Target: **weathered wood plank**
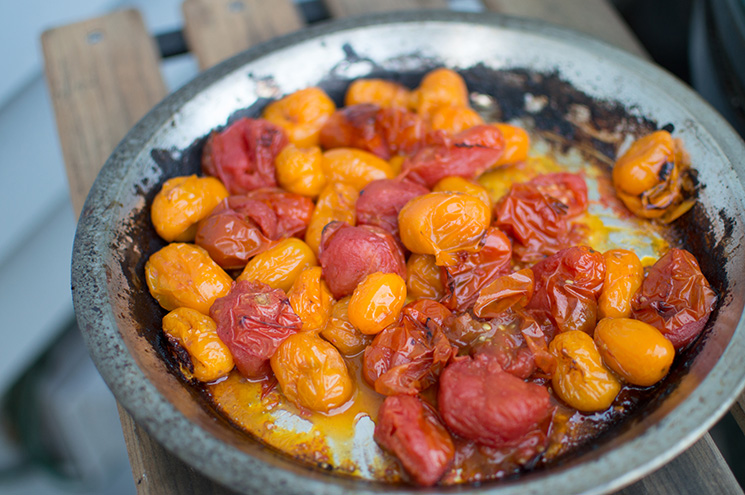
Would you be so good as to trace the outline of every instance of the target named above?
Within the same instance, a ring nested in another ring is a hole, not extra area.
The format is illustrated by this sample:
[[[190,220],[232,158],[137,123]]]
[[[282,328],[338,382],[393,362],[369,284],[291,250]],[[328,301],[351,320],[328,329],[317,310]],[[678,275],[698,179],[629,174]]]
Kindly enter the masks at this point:
[[[646,56],[646,52],[641,44],[610,2],[606,0],[482,0],[487,9],[510,15],[535,18],[591,35],[640,56]]]
[[[367,13],[392,11],[399,10],[411,10],[419,8],[448,8],[448,4],[447,0],[323,0],[326,6],[333,17],[345,17]]]
[[[739,426],[745,434],[745,394],[742,394],[735,403],[732,408],[731,412],[734,418]]]
[[[53,105],[74,208],[79,215],[86,196],[99,170],[115,146],[132,126],[167,93],[159,70],[157,50],[145,27],[140,14],[134,10],[125,10],[102,17],[46,31],[42,36],[42,45],[45,59],[46,75]]]
[[[197,58],[201,69],[205,69],[260,42],[300,29],[305,24],[292,0],[273,0],[269,2],[264,0],[185,0],[183,4],[184,24],[184,34],[190,48]]]

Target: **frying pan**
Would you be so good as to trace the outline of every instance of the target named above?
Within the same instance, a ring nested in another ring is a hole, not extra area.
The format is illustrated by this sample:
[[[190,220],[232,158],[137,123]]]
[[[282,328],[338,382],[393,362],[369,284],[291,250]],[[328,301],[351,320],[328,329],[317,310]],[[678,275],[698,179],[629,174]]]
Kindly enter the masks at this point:
[[[148,205],[166,178],[198,172],[203,139],[212,130],[243,116],[257,116],[268,100],[314,84],[322,87],[339,103],[350,79],[371,75],[391,78],[413,87],[429,69],[444,65],[461,71],[471,91],[490,101],[494,119],[523,119],[537,132],[549,133],[611,162],[624,142],[663,126],[674,127],[674,136],[682,138],[696,168],[699,200],[693,209],[674,223],[669,235],[696,256],[705,275],[719,294],[719,301],[702,337],[678,357],[670,374],[632,415],[596,441],[553,466],[512,479],[438,490],[483,493],[603,493],[618,489],[652,471],[691,445],[729,408],[745,384],[745,331],[742,320],[745,271],[743,163],[745,146],[729,125],[693,92],[659,68],[599,41],[542,23],[487,14],[421,11],[378,15],[332,22],[262,44],[209,70],[159,104],[130,131],[105,164],[86,201],[77,229],[72,266],[73,299],[79,324],[97,368],[119,401],[142,427],[177,456],[212,479],[239,491],[282,493],[409,493],[413,488],[339,476],[293,460],[237,430],[214,410],[198,389],[181,378],[160,333],[163,311],[149,295],[144,280],[144,262],[163,244],[150,225]]]

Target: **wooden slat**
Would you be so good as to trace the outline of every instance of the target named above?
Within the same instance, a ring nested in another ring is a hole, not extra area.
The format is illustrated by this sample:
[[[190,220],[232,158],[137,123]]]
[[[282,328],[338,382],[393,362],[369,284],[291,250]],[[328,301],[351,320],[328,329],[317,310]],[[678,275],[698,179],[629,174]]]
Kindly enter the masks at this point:
[[[47,78],[53,105],[75,213],[80,214],[86,196],[99,170],[115,146],[138,119],[166,95],[166,89],[159,71],[157,52],[152,38],[148,35],[141,17],[136,10],[126,10],[106,16],[46,31],[41,37]]]
[[[201,69],[205,69],[260,42],[300,29],[304,23],[292,0],[186,0],[183,4],[184,23],[184,32],[188,45],[197,58]]]
[[[326,6],[333,17],[345,17],[367,13],[392,11],[401,10],[410,10],[420,8],[447,8],[448,4],[447,0],[323,0]]]
[[[732,415],[741,429],[745,434],[745,394],[742,394],[733,406],[731,410]]]
[[[482,0],[487,9],[510,15],[535,18],[591,35],[622,48],[637,55],[646,56],[646,52],[641,44],[610,2],[606,0]]]

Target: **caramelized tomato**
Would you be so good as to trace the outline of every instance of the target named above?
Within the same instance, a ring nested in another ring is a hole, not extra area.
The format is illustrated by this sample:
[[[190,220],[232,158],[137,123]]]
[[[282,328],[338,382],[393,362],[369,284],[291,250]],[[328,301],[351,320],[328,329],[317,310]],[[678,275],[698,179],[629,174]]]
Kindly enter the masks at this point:
[[[353,186],[338,182],[332,182],[323,189],[318,199],[305,236],[305,242],[310,246],[314,253],[318,256],[323,231],[326,226],[335,221],[343,222],[351,226],[355,225],[356,220],[355,205],[358,199],[359,193]]]
[[[491,209],[492,206],[488,191],[482,186],[475,181],[456,176],[451,176],[438,181],[432,189],[433,192],[459,192],[479,198]]]
[[[263,118],[283,128],[292,143],[301,148],[315,146],[319,144],[320,131],[328,118],[336,109],[334,103],[322,89],[315,87],[310,87],[295,92],[281,99],[271,103],[266,107],[263,113]]]
[[[354,290],[348,308],[349,321],[363,334],[372,335],[376,334],[397,320],[406,298],[406,284],[402,277],[394,273],[387,273],[375,272],[364,278]]]
[[[321,336],[333,344],[343,355],[352,356],[357,354],[364,350],[373,340],[373,336],[364,334],[354,327],[350,321],[348,310],[351,296],[347,296],[334,304],[329,317],[324,328],[321,332]]]
[[[399,237],[398,215],[406,203],[415,197],[427,194],[429,190],[418,184],[403,180],[391,179],[375,180],[367,185],[361,192],[356,204],[356,214],[358,225],[373,225],[383,228],[397,238]]]
[[[637,255],[632,251],[621,249],[612,249],[603,254],[606,266],[606,272],[602,291],[598,300],[598,312],[599,318],[628,318],[631,313],[631,302],[632,298],[642,284],[644,277],[644,269]]]
[[[279,242],[250,260],[237,280],[258,281],[266,284],[273,288],[289,291],[300,274],[307,268],[318,265],[315,256],[307,244],[296,238],[288,238]]]
[[[289,301],[294,311],[302,319],[302,331],[313,331],[323,329],[331,312],[334,300],[326,283],[321,277],[322,271],[320,267],[311,267],[302,271],[293,284],[288,294]]]
[[[534,290],[534,278],[532,270],[524,269],[497,278],[481,290],[474,305],[474,312],[477,316],[485,318],[497,316],[508,309],[525,307],[532,298]]]
[[[440,300],[445,294],[445,290],[441,278],[441,272],[442,268],[437,266],[435,262],[435,257],[431,255],[413,253],[409,257],[407,264],[407,287],[408,295],[413,299],[425,299]]]

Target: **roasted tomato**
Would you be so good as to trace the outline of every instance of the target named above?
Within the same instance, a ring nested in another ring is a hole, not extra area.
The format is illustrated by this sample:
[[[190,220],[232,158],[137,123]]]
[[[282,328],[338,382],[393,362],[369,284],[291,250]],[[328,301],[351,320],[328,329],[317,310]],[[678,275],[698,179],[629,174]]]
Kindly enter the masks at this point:
[[[539,176],[528,182],[515,184],[511,187],[508,194],[500,199],[495,208],[496,225],[514,240],[513,251],[517,260],[524,263],[534,262],[581,241],[583,234],[577,227],[570,226],[568,220],[587,209],[587,190],[583,179],[575,174],[561,173]]]
[[[290,336],[282,342],[270,358],[270,363],[283,394],[297,406],[326,413],[345,404],[352,396],[355,389],[343,358],[335,347],[312,332],[302,332]]]
[[[532,298],[534,290],[534,276],[532,270],[524,269],[512,273],[500,276],[481,290],[475,303],[473,309],[476,315],[483,318],[494,317],[509,309],[516,308],[524,308]]]
[[[283,128],[292,143],[299,147],[318,146],[320,130],[336,108],[334,103],[322,89],[315,87],[310,87],[295,92],[267,105],[262,115],[264,119]]]
[[[327,149],[345,147],[358,148],[369,152],[385,160],[389,159],[398,154],[412,154],[422,147],[427,137],[424,123],[419,116],[403,108],[382,108],[373,104],[361,104],[347,107],[336,112],[328,121],[321,131],[321,145]]]
[[[350,185],[338,182],[332,182],[323,189],[318,199],[305,235],[305,242],[310,246],[314,253],[318,256],[322,234],[324,227],[334,221],[344,222],[354,227],[356,220],[355,205],[359,195],[357,189]]]
[[[460,251],[477,251],[484,233],[489,224],[490,213],[488,207],[479,199],[466,194],[441,192],[423,195],[412,199],[401,209],[398,220],[401,239],[405,247],[414,253],[434,255],[438,265],[455,264],[458,260],[456,253]]]
[[[484,354],[480,354],[473,358],[465,357],[457,359],[445,368],[440,378],[438,397],[438,408],[446,425],[456,434],[488,446],[498,447],[517,443],[528,434],[539,429],[542,423],[548,420],[553,410],[548,389],[535,383],[528,383],[504,371],[495,360]]]
[[[527,308],[546,312],[560,332],[580,330],[591,335],[597,320],[597,300],[602,289],[605,276],[605,263],[603,255],[585,246],[577,246],[563,250],[545,259],[531,268],[535,279],[534,294]]]
[[[163,319],[162,323],[164,332],[181,366],[181,370],[187,378],[192,378],[204,382],[214,381],[227,375],[234,367],[234,361],[228,348],[218,336],[215,322],[209,316],[205,315],[194,309],[182,307],[169,312]]]
[[[651,268],[632,302],[632,317],[649,324],[661,331],[672,343],[676,349],[680,349],[693,340],[700,334],[716,304],[717,296],[702,273],[694,256],[685,250],[673,248],[658,260]]]
[[[599,318],[628,318],[631,313],[631,301],[634,295],[640,287],[644,279],[644,269],[637,255],[632,251],[621,249],[613,249],[603,253],[606,264],[606,273],[603,288],[598,301]]]
[[[398,458],[407,472],[416,483],[423,486],[433,486],[442,476],[453,460],[455,449],[450,435],[431,406],[416,397],[400,395],[387,397],[380,408],[374,434],[375,441],[384,449],[390,452]]]
[[[412,253],[407,261],[407,294],[413,299],[425,299],[440,300],[445,294],[444,287],[441,278],[441,272],[442,268],[437,266],[435,262],[435,257],[431,255]]]
[[[458,192],[471,195],[480,199],[491,209],[492,205],[488,191],[482,186],[475,181],[456,176],[451,176],[438,181],[431,191],[436,192]]]
[[[313,201],[304,196],[297,194],[288,192],[278,188],[263,188],[252,191],[246,195],[247,198],[259,201],[269,206],[276,215],[277,219],[277,227],[276,238],[281,238],[293,236],[301,238],[303,237],[310,220],[314,207]]]
[[[323,329],[331,312],[334,301],[326,282],[321,278],[322,272],[321,267],[311,267],[302,271],[293,284],[288,294],[288,298],[293,309],[303,322],[302,331],[314,331]]]
[[[216,322],[218,335],[230,350],[239,372],[244,376],[252,379],[263,378],[271,372],[269,360],[281,342],[301,329],[302,322],[292,309],[284,291],[272,288],[265,284],[251,281],[238,281],[226,296],[216,300],[210,310],[210,315]]]
[[[413,106],[420,115],[428,115],[435,109],[442,106],[452,106],[465,107],[469,104],[467,87],[464,80],[459,74],[452,70],[444,68],[439,68],[427,73],[422,80],[419,87],[413,92]]]
[[[472,127],[483,124],[483,120],[479,114],[471,108],[464,106],[440,106],[430,111],[427,120],[431,129],[435,131],[442,131],[448,134],[456,134]]]
[[[365,349],[363,365],[363,376],[375,389],[379,393],[386,395],[394,395],[398,394],[415,395],[435,383],[441,371],[455,352],[442,330],[446,318],[450,315],[450,311],[438,303],[427,300],[419,300],[404,307],[402,320],[397,324],[390,326],[377,335],[372,344]]]
[[[171,243],[150,256],[145,266],[146,283],[151,294],[163,308],[170,311],[182,307],[188,307],[208,315],[211,306],[216,299],[227,294],[233,282],[230,276],[212,260],[205,250],[195,245],[182,243]]]
[[[228,196],[228,192],[220,181],[212,177],[200,177],[192,176],[175,177],[166,181],[161,189],[154,198],[151,209],[151,221],[158,234],[166,241],[190,241],[194,239],[197,222],[207,216],[222,200]]]
[[[612,179],[618,196],[633,213],[644,218],[661,218],[668,223],[683,214],[694,203],[685,199],[692,194],[686,177],[689,159],[679,140],[673,139],[669,132],[661,130],[638,139],[631,146],[614,164]]]
[[[527,160],[530,146],[530,138],[527,132],[522,128],[508,124],[500,123],[495,123],[491,125],[495,125],[502,133],[505,143],[504,151],[502,155],[495,165],[511,165]]]
[[[368,275],[375,272],[394,273],[405,279],[406,273],[404,256],[401,248],[392,235],[379,227],[367,226],[352,227],[342,222],[333,222],[324,228],[319,258],[323,271],[323,276],[335,298],[339,299],[352,293],[359,283]]]
[[[443,137],[441,142],[424,147],[412,157],[404,162],[402,172],[408,179],[431,188],[440,180],[449,176],[457,176],[469,179],[473,179],[496,164],[504,151],[504,140],[500,130],[494,126],[486,125],[480,125],[468,129],[450,137]]]
[[[237,279],[239,281],[245,280],[262,282],[273,288],[289,291],[300,274],[307,268],[317,266],[317,260],[310,247],[298,238],[287,238],[277,243],[251,259]]]
[[[481,239],[477,248],[474,252],[461,251],[455,253],[456,263],[444,267],[442,274],[443,285],[445,289],[445,295],[442,300],[443,304],[454,311],[464,311],[472,306],[479,296],[480,291],[499,276],[510,269],[511,251],[511,245],[509,239],[498,229],[494,227],[489,227]]]
[[[281,187],[290,192],[315,198],[320,194],[327,182],[322,165],[323,156],[320,147],[298,148],[291,143],[279,153],[275,160],[277,181]]]
[[[340,182],[352,185],[358,191],[363,189],[372,181],[392,178],[394,174],[388,162],[368,152],[353,148],[336,148],[323,153],[322,167],[325,176],[329,182]]]
[[[399,238],[398,214],[407,202],[415,197],[427,194],[429,190],[420,185],[407,181],[392,179],[384,179],[371,182],[362,190],[356,204],[357,224],[362,225],[372,225],[380,227],[388,231],[395,237]]]
[[[354,327],[349,319],[348,307],[350,302],[351,295],[340,300],[333,305],[330,315],[323,330],[321,332],[321,336],[330,342],[343,354],[349,356],[356,355],[366,348],[373,340],[373,336],[364,334]]]
[[[406,284],[402,277],[394,273],[386,273],[377,272],[367,275],[354,290],[348,308],[348,315],[351,323],[364,334],[373,335],[378,333],[397,320],[406,300]]]
[[[411,93],[409,89],[395,82],[381,79],[364,78],[353,81],[349,86],[345,95],[345,106],[349,107],[355,105],[368,103],[377,105],[384,108],[389,107],[400,107],[405,108],[409,106],[411,102]]]
[[[275,187],[276,182],[274,161],[279,152],[288,144],[288,138],[281,128],[265,120],[243,118],[232,124],[221,132],[213,132],[208,139],[202,155],[202,168],[205,174],[217,177],[226,187],[231,194],[242,194],[261,187]]]

